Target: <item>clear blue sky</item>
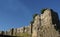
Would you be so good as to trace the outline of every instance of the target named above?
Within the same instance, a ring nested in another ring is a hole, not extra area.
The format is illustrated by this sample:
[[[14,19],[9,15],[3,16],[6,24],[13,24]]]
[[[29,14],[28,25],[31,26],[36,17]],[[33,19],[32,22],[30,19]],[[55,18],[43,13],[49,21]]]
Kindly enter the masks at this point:
[[[60,0],[0,0],[0,30],[7,30],[11,28],[17,28],[29,25],[29,23],[32,19],[32,15],[36,13],[40,13],[40,10],[43,8],[51,8],[59,14],[60,17]]]

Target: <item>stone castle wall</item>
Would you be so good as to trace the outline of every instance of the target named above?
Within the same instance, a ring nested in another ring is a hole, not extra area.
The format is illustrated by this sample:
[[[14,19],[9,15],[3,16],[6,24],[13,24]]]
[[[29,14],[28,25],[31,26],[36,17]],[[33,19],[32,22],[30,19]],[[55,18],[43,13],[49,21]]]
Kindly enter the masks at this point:
[[[35,20],[33,25],[33,29],[35,29],[33,30],[32,37],[60,37],[60,35],[59,32],[56,29],[58,29],[58,26],[59,26],[59,19],[58,19],[58,15],[56,13],[51,11],[51,9],[46,9],[43,14],[40,15],[39,17],[38,16],[36,16],[38,19],[35,19],[36,21]],[[39,20],[39,19],[41,19]],[[39,26],[39,25],[41,25]],[[58,25],[58,26],[57,26]]]
[[[35,16],[33,24],[31,24],[28,26],[23,27],[14,29],[8,30],[10,31],[5,32],[5,34],[11,35],[15,35],[19,33],[26,33],[31,34],[31,37],[60,37],[60,35],[58,31],[60,31],[60,27],[59,22],[58,14],[50,9],[46,9],[43,14],[42,14]]]

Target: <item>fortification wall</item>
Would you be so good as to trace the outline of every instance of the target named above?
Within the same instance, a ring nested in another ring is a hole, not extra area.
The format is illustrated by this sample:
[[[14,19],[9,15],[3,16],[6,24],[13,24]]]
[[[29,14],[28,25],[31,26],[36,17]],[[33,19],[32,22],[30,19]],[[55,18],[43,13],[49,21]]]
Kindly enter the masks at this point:
[[[28,26],[23,27],[14,29],[10,29],[10,30],[6,32],[6,34],[11,35],[17,35],[19,33],[26,33],[31,34],[31,37],[60,37],[60,35],[58,31],[60,31],[60,27],[59,22],[58,14],[54,12],[50,9],[45,9],[43,14],[42,14],[35,16],[35,18],[33,20],[33,24],[31,24]]]

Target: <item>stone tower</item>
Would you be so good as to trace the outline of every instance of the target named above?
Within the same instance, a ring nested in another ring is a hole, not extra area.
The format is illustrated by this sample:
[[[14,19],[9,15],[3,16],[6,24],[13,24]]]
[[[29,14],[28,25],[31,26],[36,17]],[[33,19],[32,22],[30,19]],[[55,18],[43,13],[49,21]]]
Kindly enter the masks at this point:
[[[37,15],[34,20],[32,31],[32,37],[38,37],[38,30],[40,23],[40,17],[41,16]]]
[[[59,27],[58,28],[59,24],[59,21],[58,14],[51,9],[45,9],[43,13],[40,15],[36,16],[33,24],[33,30],[32,37],[59,37],[59,35],[58,31]]]

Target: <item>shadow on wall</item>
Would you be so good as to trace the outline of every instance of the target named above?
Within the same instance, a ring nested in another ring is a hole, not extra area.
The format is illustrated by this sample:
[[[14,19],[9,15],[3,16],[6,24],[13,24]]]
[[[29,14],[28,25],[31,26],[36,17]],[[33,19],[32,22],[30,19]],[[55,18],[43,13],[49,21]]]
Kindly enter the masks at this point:
[[[59,35],[60,33],[60,19],[59,21]]]
[[[21,36],[15,36],[5,35],[1,35],[0,33],[0,37],[23,37]]]
[[[60,21],[58,15],[58,13],[53,11],[52,8],[51,10],[52,22],[54,25],[56,30],[59,31],[60,34]]]

